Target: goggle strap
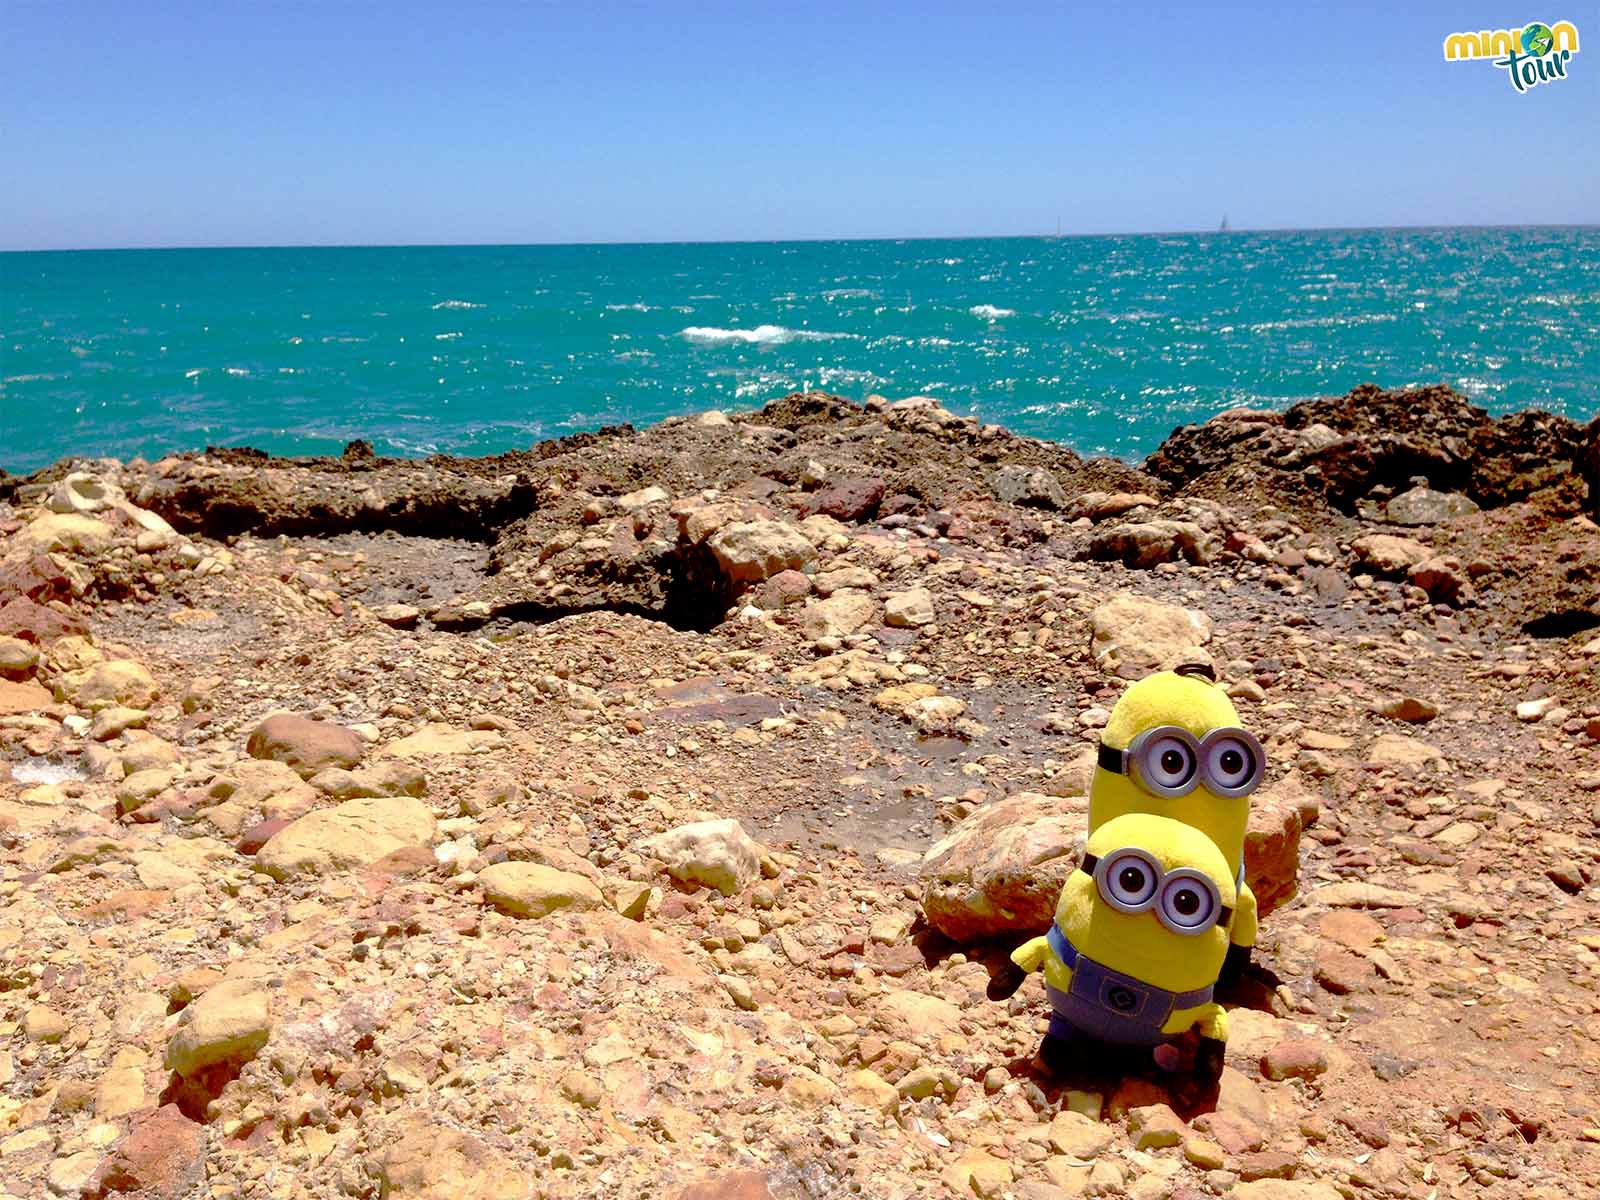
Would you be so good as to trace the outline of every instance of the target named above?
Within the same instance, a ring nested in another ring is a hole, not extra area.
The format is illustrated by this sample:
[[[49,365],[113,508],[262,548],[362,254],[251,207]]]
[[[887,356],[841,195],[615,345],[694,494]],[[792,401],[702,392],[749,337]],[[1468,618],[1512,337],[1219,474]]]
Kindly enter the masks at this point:
[[[1126,762],[1127,756],[1127,751],[1112,747],[1101,741],[1098,745],[1098,765],[1102,768],[1117,774],[1127,774]]]

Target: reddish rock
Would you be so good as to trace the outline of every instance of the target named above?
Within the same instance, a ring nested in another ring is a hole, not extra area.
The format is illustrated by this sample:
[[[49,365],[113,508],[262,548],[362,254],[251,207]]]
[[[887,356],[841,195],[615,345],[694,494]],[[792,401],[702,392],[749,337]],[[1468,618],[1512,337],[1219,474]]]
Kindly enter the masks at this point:
[[[1244,863],[1247,882],[1256,896],[1260,916],[1265,916],[1295,896],[1298,890],[1299,846],[1304,824],[1305,797],[1299,785],[1290,780],[1267,786],[1252,799],[1244,847]]]
[[[1384,928],[1374,919],[1365,913],[1349,909],[1335,909],[1325,914],[1319,921],[1318,932],[1322,938],[1355,951],[1370,948],[1385,938]]]
[[[964,943],[1005,935],[1043,932],[1049,927],[1062,885],[1075,868],[1087,814],[1065,799],[1026,791],[980,809],[927,851],[921,867],[923,912],[930,925],[952,939]]]
[[[69,600],[72,594],[69,580],[49,556],[41,554],[33,554],[0,564],[0,602],[7,602],[19,596],[42,604],[51,600]]]
[[[115,1144],[86,1190],[86,1194],[97,1198],[134,1192],[143,1200],[184,1200],[205,1190],[204,1151],[205,1129],[183,1115],[176,1105],[169,1105],[135,1114],[128,1134]]]
[[[1260,1149],[1265,1144],[1265,1136],[1259,1127],[1249,1119],[1237,1113],[1217,1111],[1200,1114],[1192,1122],[1194,1128],[1207,1136],[1219,1145],[1230,1155],[1236,1155]]]
[[[751,1170],[724,1173],[686,1186],[672,1194],[673,1200],[775,1200],[768,1183],[769,1176],[765,1172]]]
[[[765,609],[778,609],[800,601],[810,594],[812,586],[810,578],[804,572],[790,569],[782,571],[771,577],[761,585],[757,599],[759,606]]]
[[[34,682],[15,682],[0,680],[0,716],[31,712],[48,707],[53,703],[53,698],[48,690]]]
[[[1264,1179],[1288,1179],[1293,1177],[1299,1166],[1299,1157],[1291,1152],[1266,1150],[1240,1156],[1233,1162],[1233,1168],[1243,1183]]]
[[[241,855],[253,856],[277,833],[291,823],[288,818],[275,818],[262,821],[244,831],[235,847]]]
[[[49,645],[63,636],[87,634],[87,626],[77,617],[40,604],[24,596],[18,596],[0,605],[0,636],[12,636],[41,645]]]
[[[285,762],[306,779],[328,767],[353,768],[360,763],[365,751],[364,743],[358,734],[337,724],[290,715],[276,715],[262,722],[251,735],[247,743],[247,751],[252,757]]]
[[[820,490],[809,497],[805,505],[807,515],[817,514],[831,517],[844,522],[857,522],[872,516],[885,496],[886,486],[880,478],[846,480]]]
[[[1324,943],[1318,949],[1313,970],[1313,978],[1328,991],[1337,995],[1375,991],[1378,979],[1375,967],[1364,958],[1338,945]]]
[[[1316,1041],[1292,1038],[1280,1042],[1268,1050],[1261,1060],[1261,1071],[1268,1080],[1279,1081],[1292,1078],[1311,1080],[1321,1075],[1329,1068],[1325,1047]]]

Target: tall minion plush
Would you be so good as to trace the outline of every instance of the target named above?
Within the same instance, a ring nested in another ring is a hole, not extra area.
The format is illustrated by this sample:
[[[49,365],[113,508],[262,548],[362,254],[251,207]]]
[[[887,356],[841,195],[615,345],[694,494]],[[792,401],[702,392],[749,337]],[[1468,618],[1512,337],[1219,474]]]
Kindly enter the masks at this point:
[[[1200,1035],[1195,1072],[1211,1082],[1221,1076],[1227,1029],[1226,1013],[1211,997],[1226,954],[1238,896],[1225,858],[1206,834],[1168,817],[1131,813],[1112,818],[1090,835],[1085,856],[1063,887],[1049,933],[1023,944],[1010,957],[1022,972],[1043,971],[1053,1014],[1039,1054],[1053,1071],[1074,1062],[1087,1046],[1156,1047],[1194,1030]]]
[[[1267,761],[1260,741],[1240,726],[1237,712],[1207,666],[1180,666],[1177,670],[1153,674],[1131,685],[1118,700],[1102,733],[1098,761],[1089,792],[1089,835],[1125,814],[1141,813],[1170,818],[1206,835],[1223,856],[1238,896],[1221,981],[1235,981],[1248,963],[1257,935],[1257,903],[1243,876],[1243,846],[1249,811],[1248,797],[1261,783]]]

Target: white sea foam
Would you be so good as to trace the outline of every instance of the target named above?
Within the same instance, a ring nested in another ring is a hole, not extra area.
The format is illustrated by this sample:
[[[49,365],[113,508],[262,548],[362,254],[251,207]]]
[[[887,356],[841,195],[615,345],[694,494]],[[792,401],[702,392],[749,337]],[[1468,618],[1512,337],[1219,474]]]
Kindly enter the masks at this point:
[[[646,312],[655,311],[655,307],[641,302],[635,302],[626,304],[614,303],[604,306],[609,311],[627,311]]]
[[[434,340],[439,340],[446,341],[458,339],[463,335],[459,332],[448,332],[434,335]]]
[[[10,765],[11,778],[18,784],[57,784],[86,778],[84,772],[76,766],[56,763],[46,759],[34,757]]]
[[[185,379],[196,379],[204,373],[204,368],[195,368],[184,371]]]
[[[455,299],[448,299],[431,305],[431,309],[436,310],[479,309],[484,308],[485,304]]]
[[[248,377],[250,373],[248,369],[236,367],[225,367],[226,374],[233,377]]]
[[[858,337],[854,334],[790,329],[779,325],[763,324],[749,329],[691,326],[680,331],[678,335],[686,340],[704,345],[726,345],[739,344],[776,345],[798,340],[827,340]]]
[[[968,311],[971,315],[991,321],[1016,315],[1014,310],[1003,308],[988,304],[982,304],[971,307]]]

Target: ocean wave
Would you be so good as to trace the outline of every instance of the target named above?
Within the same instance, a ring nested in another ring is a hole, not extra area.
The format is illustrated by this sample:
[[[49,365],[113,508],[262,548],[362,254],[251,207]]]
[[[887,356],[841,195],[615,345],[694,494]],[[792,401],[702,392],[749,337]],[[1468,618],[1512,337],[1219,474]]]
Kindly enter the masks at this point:
[[[814,341],[859,337],[855,334],[791,329],[779,325],[763,324],[749,329],[693,326],[681,330],[678,335],[688,341],[704,345],[727,345],[736,344],[777,345],[797,340]]]
[[[744,380],[735,385],[735,399],[749,399],[776,392],[796,391],[796,382],[786,375],[764,372],[753,378]]]
[[[461,332],[447,332],[434,335],[434,340],[448,341],[457,339],[463,336]]]
[[[226,374],[232,377],[248,377],[250,373],[247,368],[231,367],[224,368]]]
[[[830,301],[836,299],[863,298],[875,298],[878,294],[867,288],[837,288],[822,291],[820,295],[822,299]],[[794,299],[791,293],[786,299]]]
[[[430,307],[435,310],[480,309],[485,307],[485,304],[455,299],[448,299],[434,304]]]
[[[625,311],[648,312],[657,310],[654,306],[639,302],[625,304],[619,303],[612,303],[605,305],[606,311]]]
[[[971,315],[991,321],[1015,315],[1015,310],[1003,308],[988,304],[973,305],[968,311]]]

